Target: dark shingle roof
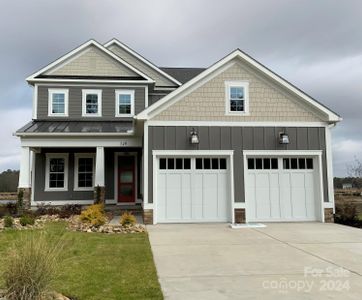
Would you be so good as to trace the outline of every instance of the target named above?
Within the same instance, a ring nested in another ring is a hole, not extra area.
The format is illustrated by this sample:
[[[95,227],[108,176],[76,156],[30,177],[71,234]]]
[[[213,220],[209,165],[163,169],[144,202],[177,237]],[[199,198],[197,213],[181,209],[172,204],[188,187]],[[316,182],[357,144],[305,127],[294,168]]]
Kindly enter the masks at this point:
[[[20,135],[24,133],[28,134],[47,133],[59,133],[63,134],[70,133],[80,133],[78,134],[87,133],[127,133],[133,130],[134,126],[132,121],[96,121],[98,122],[90,121],[37,121],[33,120],[18,130],[16,133]]]
[[[188,68],[168,67],[160,67],[161,71],[162,70],[182,83],[185,83],[195,77],[206,69],[207,68]]]

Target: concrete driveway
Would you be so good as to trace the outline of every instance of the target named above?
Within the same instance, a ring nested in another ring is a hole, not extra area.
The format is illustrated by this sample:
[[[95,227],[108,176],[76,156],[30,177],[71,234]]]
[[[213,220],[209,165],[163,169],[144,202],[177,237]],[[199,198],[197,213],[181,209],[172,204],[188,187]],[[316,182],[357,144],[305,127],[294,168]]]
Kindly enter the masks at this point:
[[[269,223],[266,228],[230,229],[227,224],[171,224],[148,226],[149,236],[159,278],[165,299],[322,299],[361,299],[362,291],[362,230],[350,227],[334,224],[310,223]]]

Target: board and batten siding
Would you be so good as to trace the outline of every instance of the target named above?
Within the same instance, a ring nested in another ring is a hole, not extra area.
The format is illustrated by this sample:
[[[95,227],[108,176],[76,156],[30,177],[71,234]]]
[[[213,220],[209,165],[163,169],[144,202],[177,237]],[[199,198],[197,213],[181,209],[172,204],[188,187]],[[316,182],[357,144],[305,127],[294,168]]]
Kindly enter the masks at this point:
[[[145,109],[145,87],[141,86],[139,87],[130,87],[124,86],[110,87],[94,86],[90,87],[88,86],[44,86],[40,85],[38,88],[37,119],[56,120],[56,119],[63,120],[65,119],[70,120],[89,120],[93,121],[106,120],[120,120],[123,118],[115,117],[116,107],[115,97],[116,97],[115,91],[124,89],[129,90],[135,90],[135,115]],[[48,100],[49,95],[48,90],[53,89],[69,89],[69,117],[60,117],[48,116]],[[102,117],[82,117],[82,89],[89,89],[102,90]]]
[[[234,150],[234,180],[235,202],[245,202],[243,164],[242,150],[322,150],[323,179],[324,187],[324,200],[328,202],[327,169],[326,160],[325,128],[321,127],[310,127],[306,128],[298,127],[200,127],[194,126],[190,127],[182,126],[150,126],[148,130],[149,134],[148,139],[149,144],[148,157],[148,176],[149,180],[148,189],[148,198],[149,203],[153,203],[153,167],[152,150]],[[290,144],[286,145],[279,144],[278,139],[278,134],[283,131],[289,134]],[[193,127],[198,132],[200,143],[197,145],[190,144],[189,139]]]

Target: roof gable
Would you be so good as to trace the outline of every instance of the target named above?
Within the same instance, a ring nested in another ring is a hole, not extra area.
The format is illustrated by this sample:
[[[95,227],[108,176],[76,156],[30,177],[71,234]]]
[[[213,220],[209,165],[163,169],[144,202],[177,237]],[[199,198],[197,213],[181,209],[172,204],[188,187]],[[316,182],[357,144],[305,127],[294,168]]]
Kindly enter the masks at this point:
[[[146,74],[154,80],[156,86],[165,87],[177,87],[181,85],[179,81],[161,69],[127,46],[116,39],[112,39],[111,41],[107,42],[104,46],[115,54]]]
[[[90,40],[58,59],[52,63],[33,74],[27,78],[28,82],[40,81],[59,80],[59,78],[66,78],[68,81],[77,80],[74,78],[79,77],[85,79],[93,78],[100,79],[111,79],[115,81],[122,81],[125,79],[141,79],[148,82],[154,82],[151,78],[110,51],[94,40]]]
[[[255,68],[268,78],[272,80],[275,83],[280,85],[296,96],[302,101],[314,108],[319,114],[324,115],[329,122],[336,122],[342,120],[338,115],[303,92],[290,83],[273,72],[240,50],[237,49],[222,59],[176,90],[172,92],[136,116],[137,119],[142,119],[147,120],[156,116],[169,107],[187,95],[206,82],[212,79],[224,70],[229,67],[232,62],[239,59],[242,63],[246,63],[250,66]]]

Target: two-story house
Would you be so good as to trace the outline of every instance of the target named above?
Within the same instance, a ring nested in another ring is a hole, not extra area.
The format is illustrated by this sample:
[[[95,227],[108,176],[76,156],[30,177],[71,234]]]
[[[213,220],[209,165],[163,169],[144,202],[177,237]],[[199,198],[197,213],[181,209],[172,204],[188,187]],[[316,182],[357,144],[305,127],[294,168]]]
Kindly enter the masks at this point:
[[[34,91],[32,121],[16,132],[21,140],[21,162],[19,188],[24,191],[24,199],[28,205],[35,206],[41,203],[54,205],[94,203],[95,192],[107,204],[126,205],[142,204],[145,223],[196,222],[224,222],[239,223],[257,221],[332,221],[334,206],[331,143],[331,128],[341,119],[338,115],[238,49],[229,54],[208,68],[160,68],[117,40],[102,45],[92,39],[27,78]]]

